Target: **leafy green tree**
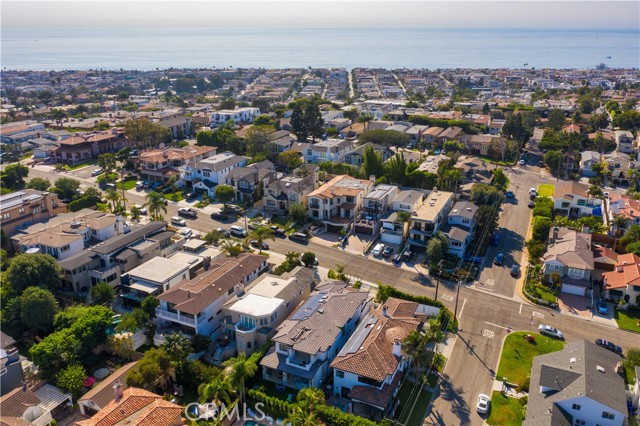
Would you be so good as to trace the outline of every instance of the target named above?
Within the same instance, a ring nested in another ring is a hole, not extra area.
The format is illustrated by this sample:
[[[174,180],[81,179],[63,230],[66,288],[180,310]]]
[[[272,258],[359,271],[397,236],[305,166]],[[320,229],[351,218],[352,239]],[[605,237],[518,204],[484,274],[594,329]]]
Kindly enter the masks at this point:
[[[72,200],[76,196],[78,191],[80,187],[80,181],[70,178],[60,178],[55,181],[55,186],[57,194],[64,200]]]
[[[312,138],[315,143],[316,138],[321,138],[323,134],[323,128],[324,124],[318,104],[314,102],[310,102],[307,106],[304,112],[304,119],[306,123],[309,134]]]
[[[640,129],[640,112],[633,110],[629,110],[616,115],[613,120],[613,126],[621,129],[630,131],[634,132]]]
[[[636,242],[631,243],[626,246],[625,249],[627,253],[632,253],[638,256],[640,256],[640,241],[636,241]]]
[[[166,390],[168,384],[175,379],[175,369],[172,364],[171,359],[164,349],[160,348],[153,348],[144,353],[143,357],[133,369],[126,376],[125,381],[128,386],[132,386],[141,387],[153,390],[157,385]]]
[[[564,113],[561,109],[555,108],[549,112],[548,117],[548,126],[552,129],[557,131],[561,130],[565,123],[566,118]]]
[[[358,144],[373,143],[389,147],[389,146],[404,147],[410,142],[410,136],[404,133],[392,130],[387,130],[378,129],[374,130],[366,131],[359,135]]]
[[[98,156],[97,163],[100,168],[108,175],[110,173],[116,168],[116,158],[114,154],[109,153],[105,153]]]
[[[85,368],[81,365],[75,364],[69,366],[58,373],[56,377],[56,382],[59,387],[72,394],[73,397],[77,399],[81,394],[87,374]]]
[[[510,139],[514,140],[520,143],[524,143],[527,142],[533,133],[531,128],[526,125],[523,115],[519,113],[515,113],[508,116],[502,129],[502,134]]]
[[[151,295],[144,298],[141,303],[141,309],[147,314],[150,319],[154,319],[156,315],[156,309],[160,304],[160,303],[156,296]]]
[[[290,122],[292,131],[297,137],[299,141],[306,141],[309,135],[309,131],[308,126],[305,120],[304,113],[302,106],[299,102],[296,102],[293,109]]]
[[[29,350],[30,359],[38,366],[44,378],[53,378],[57,372],[62,370],[63,368],[76,360],[81,346],[80,342],[71,329],[67,328],[50,334],[40,342],[32,346]]]
[[[493,183],[499,188],[504,191],[508,187],[509,183],[509,180],[502,168],[498,168],[493,171]]]
[[[620,244],[624,246],[636,242],[640,241],[640,225],[631,225],[626,231],[624,235],[620,240]]]
[[[395,184],[403,186],[405,184],[406,178],[407,164],[402,153],[397,154],[388,161],[386,165],[387,171],[386,175],[388,178],[389,182]]]
[[[245,383],[246,379],[253,377],[258,370],[258,366],[255,361],[251,359],[247,359],[246,354],[241,352],[236,356],[224,362],[223,365],[227,370],[229,379],[234,387],[239,390],[240,403],[241,407],[245,400]]]
[[[557,176],[560,170],[560,166],[562,162],[563,156],[562,151],[554,150],[547,152],[544,156],[544,161],[545,165],[549,168],[552,173]]]
[[[108,342],[109,350],[114,354],[122,359],[128,360],[132,359],[135,353],[134,345],[134,341],[132,335],[121,334],[113,335],[109,336]]]
[[[501,203],[504,199],[504,193],[498,188],[494,186],[482,183],[477,183],[472,186],[471,192],[471,196],[472,200],[475,204],[479,206],[484,205],[497,205]]]
[[[1,175],[2,186],[10,190],[15,190],[20,189],[24,187],[25,183],[24,179],[28,176],[29,172],[29,168],[25,166],[18,164],[9,164],[4,170]]]
[[[601,114],[593,114],[589,121],[592,126],[596,129],[599,130],[607,128],[609,124],[609,119],[607,115],[608,114],[603,113]]]
[[[271,126],[258,126],[254,125],[249,130],[245,139],[246,152],[248,156],[254,157],[258,154],[267,152],[267,145],[271,142],[271,134],[276,130]]]
[[[153,220],[159,220],[162,216],[160,215],[160,211],[167,212],[164,198],[162,194],[154,191],[146,195],[146,202],[143,206],[148,208],[150,212],[150,215]]]
[[[534,239],[529,239],[531,240],[526,241],[525,245],[529,254],[529,258],[533,261],[536,261],[541,258],[544,254],[546,250],[546,245],[542,242],[538,241]]]
[[[299,152],[291,150],[280,153],[278,156],[277,162],[285,167],[286,167],[287,171],[291,171],[299,167],[304,163],[301,157]]]
[[[218,200],[222,203],[226,203],[234,199],[235,195],[235,190],[232,186],[221,184],[216,187],[215,191],[215,195]]]
[[[27,326],[28,328],[37,332],[48,332],[52,329],[55,315],[59,310],[59,306],[53,294],[48,290],[33,286],[26,289],[22,294],[19,299],[21,319],[23,324]]]
[[[37,190],[42,191],[47,191],[51,186],[51,184],[49,180],[45,178],[35,177],[34,177],[27,183],[26,187],[28,188]]]
[[[99,283],[91,287],[90,293],[93,304],[98,305],[110,305],[113,301],[115,296],[115,292],[113,288],[109,284],[105,283]]]
[[[438,232],[431,238],[427,244],[426,251],[426,256],[430,263],[437,263],[444,258],[448,250],[448,239],[442,232]]]
[[[314,266],[315,264],[316,257],[315,253],[311,252],[306,252],[302,255],[301,260],[302,262],[305,266],[310,268]]]
[[[34,286],[38,286],[44,289],[52,291],[58,289],[61,283],[60,276],[62,272],[61,268],[53,257],[47,254],[21,254],[14,258],[4,277],[5,281],[17,295],[21,295],[28,287]]]
[[[51,112],[51,119],[58,125],[58,129],[62,129],[62,125],[63,121],[68,115],[66,111],[59,109],[52,109]]]
[[[368,178],[369,176],[373,176],[380,177],[384,175],[384,163],[382,157],[382,155],[374,150],[373,146],[370,145],[365,148],[363,158],[363,163],[364,175]]]
[[[200,396],[200,402],[203,403],[210,400],[216,404],[223,402],[228,405],[232,402],[232,396],[234,393],[233,387],[227,377],[218,376],[206,383],[202,383],[198,388],[198,393]]]
[[[204,241],[208,244],[217,244],[220,240],[224,238],[224,234],[216,229],[214,229],[206,234],[204,237]]]
[[[253,123],[256,127],[257,126],[271,125],[271,119],[269,115],[263,114],[257,117],[256,117]]]
[[[535,217],[534,222],[532,236],[536,241],[543,242],[547,240],[552,224],[551,219],[543,217]]]
[[[265,240],[270,239],[275,241],[274,231],[268,227],[264,226],[259,226],[249,232],[249,239],[255,239],[258,244],[261,253],[262,246]]]
[[[122,315],[120,323],[116,327],[117,332],[128,332],[135,333],[143,327],[147,325],[150,320],[150,317],[146,311],[140,308],[136,308],[129,312]]]
[[[305,206],[300,203],[291,202],[289,206],[289,214],[292,219],[298,223],[304,223],[306,219],[307,212]]]
[[[192,347],[190,339],[180,333],[172,333],[165,336],[165,342],[162,347],[174,364],[178,365],[185,361],[187,355],[192,351]]]
[[[171,140],[171,135],[168,129],[159,124],[144,118],[142,119],[130,120],[125,123],[125,135],[137,148],[157,148],[162,143],[169,143]]]

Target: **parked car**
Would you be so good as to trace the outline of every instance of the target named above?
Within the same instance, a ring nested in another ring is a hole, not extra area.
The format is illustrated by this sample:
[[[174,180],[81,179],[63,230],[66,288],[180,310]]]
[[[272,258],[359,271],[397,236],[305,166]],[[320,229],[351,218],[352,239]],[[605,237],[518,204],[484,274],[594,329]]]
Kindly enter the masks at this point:
[[[144,187],[144,182],[142,181],[137,181],[136,184],[136,189],[139,190],[143,189]]]
[[[224,229],[225,228],[218,228],[215,230],[222,234],[226,237],[230,237],[230,233],[229,231]]]
[[[191,208],[179,208],[178,211],[178,215],[194,219],[197,218],[197,211]]]
[[[535,200],[537,198],[537,194],[535,193],[530,193],[529,198],[531,200]]]
[[[520,273],[520,266],[517,264],[513,264],[510,272],[513,277],[518,277]]]
[[[522,166],[526,164],[526,161],[524,159],[520,159],[522,160],[519,160],[519,165],[523,165]]]
[[[503,265],[504,261],[504,254],[501,252],[494,257],[494,264],[499,266]]]
[[[192,237],[193,231],[192,229],[188,228],[184,228],[178,233],[181,235],[186,238],[188,238]]]
[[[498,246],[499,244],[499,234],[495,232],[493,232],[491,236],[490,243],[493,246]]]
[[[270,227],[276,236],[286,236],[286,234],[285,230],[281,228],[276,225],[273,225]]]
[[[184,219],[177,216],[175,216],[171,218],[171,224],[179,226],[186,226],[186,222]]]
[[[91,172],[91,176],[94,177],[100,175],[104,173],[104,170],[100,169],[95,169]]]
[[[510,198],[515,198],[515,195],[513,191],[509,190],[505,193],[506,198],[512,199]]]
[[[134,205],[138,210],[141,215],[147,215],[148,213],[148,209],[140,205],[136,204],[137,205]]]
[[[244,227],[239,226],[235,225],[230,226],[230,234],[235,237],[243,238],[247,236],[247,233]]]
[[[485,414],[487,413],[489,408],[490,400],[489,396],[485,394],[479,394],[477,403],[476,408],[477,412],[481,414]]]
[[[293,241],[296,241],[302,243],[307,243],[308,241],[308,236],[305,234],[300,232],[296,232],[289,236],[289,239]]]
[[[219,212],[215,212],[211,214],[211,219],[213,219],[219,221],[224,221],[228,220],[228,216],[225,215]]]
[[[543,167],[545,166],[543,161],[538,161],[537,166],[538,164],[538,168],[539,167],[545,168]]]
[[[535,194],[537,197],[537,192],[536,188],[532,188],[534,187],[530,188],[529,193],[530,194]]]
[[[406,250],[402,253],[403,260],[406,262],[410,261],[412,259],[413,255],[412,251]]]
[[[385,247],[382,253],[382,256],[386,258],[390,257],[393,253],[393,248],[389,246],[388,246],[386,247]]]
[[[402,255],[403,254],[399,253],[395,255],[393,259],[394,264],[399,264],[402,260]]]
[[[604,339],[596,339],[595,343],[599,346],[609,350],[617,354],[618,354],[622,355],[623,351],[621,347],[611,342]]]
[[[599,300],[597,303],[597,307],[598,313],[604,315],[608,314],[609,310],[608,304],[603,300]]]
[[[379,244],[376,245],[372,251],[372,255],[375,256],[380,256],[382,253],[385,247],[384,244],[379,243]]]
[[[186,200],[191,200],[197,198],[197,194],[196,194],[192,192],[188,192],[190,193],[186,193],[184,197],[185,197]]]
[[[259,246],[258,241],[254,239],[250,241],[250,245],[255,248],[260,248],[264,250],[268,250],[269,249],[269,245],[265,242],[262,242],[262,247]]]
[[[533,201],[529,201],[528,204],[528,208],[534,208],[535,206],[535,202]]]
[[[540,334],[555,338],[560,340],[564,339],[563,333],[559,330],[549,325],[541,324],[540,324],[538,328],[538,330]]]

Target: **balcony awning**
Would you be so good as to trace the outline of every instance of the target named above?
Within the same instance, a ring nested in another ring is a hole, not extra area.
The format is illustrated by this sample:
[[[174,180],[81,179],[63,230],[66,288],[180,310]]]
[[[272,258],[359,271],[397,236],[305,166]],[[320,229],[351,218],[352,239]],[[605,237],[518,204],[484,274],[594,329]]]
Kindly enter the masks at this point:
[[[150,294],[158,290],[158,286],[148,285],[140,283],[135,283],[128,286],[131,289],[139,291]]]

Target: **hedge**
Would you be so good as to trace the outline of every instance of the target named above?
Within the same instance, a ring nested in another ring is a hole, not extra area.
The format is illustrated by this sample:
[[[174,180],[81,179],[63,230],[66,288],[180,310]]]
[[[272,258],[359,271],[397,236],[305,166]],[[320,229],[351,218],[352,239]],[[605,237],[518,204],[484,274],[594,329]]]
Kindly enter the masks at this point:
[[[96,203],[100,201],[100,199],[96,197],[82,197],[69,203],[68,208],[70,212],[76,212],[84,208],[88,208],[92,207],[96,205]]]

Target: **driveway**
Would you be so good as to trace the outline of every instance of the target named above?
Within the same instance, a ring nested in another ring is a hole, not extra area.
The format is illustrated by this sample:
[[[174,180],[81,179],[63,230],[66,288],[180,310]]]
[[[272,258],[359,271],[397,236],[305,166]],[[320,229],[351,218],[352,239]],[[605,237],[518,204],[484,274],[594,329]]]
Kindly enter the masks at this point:
[[[598,313],[596,308],[591,306],[592,301],[590,297],[586,297],[562,293],[558,293],[558,305],[561,312],[565,314],[574,315],[581,318],[591,320],[614,327],[617,327],[617,323],[613,317],[613,308],[610,303],[608,314],[603,315]]]

